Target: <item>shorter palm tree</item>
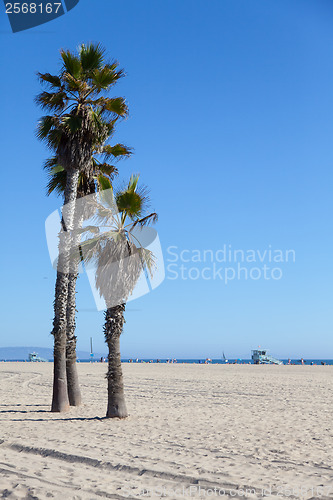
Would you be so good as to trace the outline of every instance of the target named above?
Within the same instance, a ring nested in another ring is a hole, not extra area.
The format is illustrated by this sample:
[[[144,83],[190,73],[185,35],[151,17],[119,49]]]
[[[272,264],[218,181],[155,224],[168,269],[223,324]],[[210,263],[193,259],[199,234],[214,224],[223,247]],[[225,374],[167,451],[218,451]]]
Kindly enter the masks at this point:
[[[139,176],[132,175],[127,187],[119,192],[114,196],[112,190],[101,191],[100,202],[97,206],[93,226],[87,226],[84,231],[93,233],[94,237],[86,239],[81,245],[82,256],[87,265],[92,265],[96,267],[95,279],[96,287],[106,303],[104,333],[109,352],[108,357],[108,396],[107,417],[113,417],[124,418],[128,416],[125,400],[120,350],[120,338],[125,320],[124,315],[127,300],[134,289],[142,272],[148,272],[151,276],[155,265],[153,253],[140,244],[140,233],[144,226],[157,221],[157,216],[156,212],[145,215],[148,199],[146,190],[138,187]]]

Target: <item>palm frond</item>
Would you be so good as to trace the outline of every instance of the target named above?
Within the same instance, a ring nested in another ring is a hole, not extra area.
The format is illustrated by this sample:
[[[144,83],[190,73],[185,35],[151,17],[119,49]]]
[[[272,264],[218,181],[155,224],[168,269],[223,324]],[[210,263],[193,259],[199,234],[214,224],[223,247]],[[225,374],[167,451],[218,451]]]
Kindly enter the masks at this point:
[[[139,195],[132,191],[126,191],[119,193],[116,197],[116,201],[119,212],[123,212],[131,218],[140,216],[142,209],[142,201]]]
[[[67,94],[62,91],[51,93],[45,91],[36,96],[35,100],[36,104],[40,105],[43,109],[47,109],[47,110],[60,112],[65,108],[68,98]]]
[[[146,271],[148,271],[151,278],[152,278],[157,266],[156,263],[156,258],[152,251],[148,249],[140,247],[138,250],[142,264],[143,268],[148,270]]]
[[[48,181],[46,186],[46,190],[47,196],[54,192],[59,196],[63,194],[65,189],[67,176],[66,172],[62,166],[58,164],[58,160],[57,156],[53,156],[45,161],[43,167],[47,173]]]
[[[138,183],[139,175],[132,175],[125,189],[118,193],[115,201],[112,189],[101,190],[94,202],[95,214],[90,219],[95,224],[82,229],[82,236],[93,234],[81,243],[81,256],[86,264],[94,269],[97,288],[106,301],[107,307],[127,301],[128,297],[133,291],[143,270],[152,276],[156,266],[154,254],[140,243],[140,237],[135,227],[142,227],[157,221],[157,214],[153,212],[147,215],[141,216],[144,199],[140,195],[141,188]],[[132,222],[126,223],[127,218]],[[99,175],[99,180],[103,177]]]
[[[37,73],[39,80],[42,84],[46,83],[47,84],[52,88],[61,88],[61,81],[59,77],[54,75],[49,74],[51,73],[47,73],[41,74],[43,73]]]
[[[136,189],[136,191],[140,196],[142,200],[142,203],[143,211],[147,212],[151,205],[150,192],[146,185],[138,185]]]
[[[89,225],[82,228],[76,229],[75,232],[77,234],[83,234],[87,233],[98,234],[100,233],[100,231],[99,227],[91,225]],[[90,240],[85,240],[85,242],[88,242]]]
[[[132,174],[126,187],[117,191],[116,196],[117,203],[119,207],[119,211],[123,213],[122,219],[124,223],[127,216],[130,218],[132,222],[136,222],[136,225],[141,223],[137,221],[142,219],[142,214],[149,208],[150,200],[148,189],[144,186],[138,186],[139,175]],[[147,224],[148,220],[144,223]]]
[[[110,139],[113,135],[115,131],[115,125],[117,122],[119,118],[120,117],[116,117],[111,119],[104,116],[103,118],[107,132],[108,139],[109,137]]]
[[[108,241],[116,241],[119,237],[119,233],[114,231],[109,231],[106,233],[98,233],[98,235],[85,240],[80,243],[81,251],[82,258],[83,262],[93,264],[97,262],[105,247],[108,243]],[[94,234],[94,230],[92,226],[86,232],[84,227],[82,230],[82,234],[86,233],[90,233]]]
[[[58,160],[57,156],[53,156],[46,160],[43,165],[43,169],[47,171],[48,174],[52,174],[57,172],[60,171],[64,170],[62,166],[58,164]]]
[[[56,151],[58,147],[63,136],[63,132],[61,129],[57,128],[52,128],[49,132],[45,141],[50,150]]]
[[[64,194],[65,189],[66,185],[67,174],[65,170],[60,170],[49,174],[49,179],[47,183],[46,188],[47,196],[54,192],[59,196]]]
[[[58,164],[57,157],[58,156],[54,156],[52,157],[51,157],[46,160],[45,161],[43,165],[43,169],[45,169],[48,173],[51,172],[54,167]]]
[[[100,198],[101,202],[97,206],[96,213],[96,217],[99,223],[104,223],[102,224],[110,223],[117,212],[118,214],[118,209],[117,205],[115,201],[113,189],[112,185],[108,189],[104,189],[100,191]]]
[[[88,84],[84,81],[80,79],[75,77],[71,74],[68,72],[64,72],[62,78],[63,81],[67,90],[69,91],[82,93],[87,92],[91,89]]]
[[[93,264],[97,257],[98,253],[100,250],[100,246],[101,242],[100,240],[100,236],[96,236],[98,237],[88,239],[80,243],[80,250],[81,258],[84,263],[89,263]]]
[[[100,174],[99,176],[98,174],[97,180],[100,192],[101,191],[113,188],[112,187],[112,185],[109,179],[109,178],[102,174]]]
[[[107,131],[105,123],[99,111],[97,111],[92,108],[90,108],[89,113],[90,122],[98,136],[97,138],[98,142],[104,142],[103,139],[105,140],[107,136]],[[102,134],[102,138],[101,139],[100,134]]]
[[[54,124],[54,120],[52,116],[43,116],[39,121],[37,125],[37,129],[36,134],[39,140],[45,140]]]
[[[37,129],[36,134],[38,139],[48,142],[48,138],[50,133],[53,129],[57,129],[59,125],[59,120],[58,118],[53,116],[47,115],[48,116],[43,116],[39,121],[37,125]]]
[[[139,179],[139,175],[137,174],[132,174],[131,176],[127,187],[127,191],[131,192],[135,192],[136,191]]]
[[[123,157],[129,157],[132,153],[132,149],[122,144],[118,143],[113,146],[109,145],[105,145],[101,150],[101,152],[104,156],[104,159],[107,160],[111,158],[116,159]]]
[[[142,272],[142,263],[137,249],[134,245],[130,243],[124,235],[119,234],[116,241],[110,239],[106,242],[96,260],[97,265],[96,276],[96,285],[102,297],[103,296],[108,307],[126,302],[130,294],[133,290]]]
[[[114,98],[104,98],[104,102],[101,106],[102,112],[104,114],[111,114],[112,116],[117,115],[115,116],[125,117],[128,113],[128,108],[126,104],[125,99],[121,97],[118,97]]]
[[[154,212],[144,217],[137,219],[132,225],[133,230],[135,227],[139,225],[141,227],[146,226],[150,224],[156,223],[158,221],[158,217],[157,213]]]
[[[83,117],[82,116],[76,115],[67,115],[62,118],[62,122],[69,132],[74,133],[81,129]]]
[[[118,67],[118,62],[116,61],[114,61],[104,66],[114,73],[114,78],[118,80],[119,79],[125,76],[125,74],[124,69]]]
[[[103,64],[104,60],[105,50],[99,43],[97,44],[90,43],[89,45],[82,44],[79,50],[79,54],[82,70],[87,73],[100,69]]]
[[[106,175],[112,179],[119,173],[117,168],[114,166],[107,163],[103,163],[98,165],[98,170],[102,173]]]
[[[64,73],[68,73],[72,76],[77,79],[79,79],[81,75],[81,64],[80,59],[73,54],[73,53],[68,50],[63,50],[63,48],[60,52],[63,61]]]
[[[96,87],[98,91],[105,90],[116,83],[118,79],[117,73],[116,73],[111,69],[106,66],[105,66],[101,69],[96,69],[93,73],[91,77],[91,83]]]

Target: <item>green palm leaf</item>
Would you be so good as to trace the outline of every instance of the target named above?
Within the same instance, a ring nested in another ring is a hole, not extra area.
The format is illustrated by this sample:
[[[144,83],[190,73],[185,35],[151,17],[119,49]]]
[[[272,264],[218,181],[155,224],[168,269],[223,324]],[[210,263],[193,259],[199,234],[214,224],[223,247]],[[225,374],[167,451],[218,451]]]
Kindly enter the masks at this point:
[[[127,189],[127,191],[131,192],[135,192],[136,191],[139,179],[139,175],[136,174],[132,174],[129,181]]]
[[[37,137],[41,140],[42,140],[46,139],[50,131],[54,125],[54,117],[50,116],[43,116],[39,121],[37,127]]]
[[[132,228],[136,227],[138,225],[141,227],[146,226],[150,224],[155,223],[158,221],[158,217],[157,213],[153,212],[153,213],[139,219],[135,220],[133,224],[132,223]]]
[[[121,193],[116,196],[116,202],[120,213],[121,212],[125,212],[130,217],[138,216],[141,214],[142,206],[142,201],[139,195],[134,192],[128,191]]]
[[[56,167],[58,164],[57,158],[58,157],[54,156],[48,159],[44,162],[43,167],[48,173],[52,172],[55,166]]]
[[[37,73],[39,79],[41,83],[46,83],[50,85],[50,87],[55,87],[60,88],[61,86],[61,81],[59,77],[57,76],[51,75],[50,73],[40,74],[42,73]]]
[[[116,97],[118,98],[112,98],[104,99],[104,103],[102,105],[102,111],[103,113],[107,112],[112,115],[115,115],[123,117],[127,115],[128,113],[128,108],[126,104],[125,99],[121,97]]]
[[[113,146],[109,145],[105,145],[102,149],[101,152],[103,153],[105,160],[107,160],[111,158],[128,157],[132,154],[132,150],[126,146],[122,144],[118,143]]]
[[[63,117],[62,121],[66,128],[72,133],[74,133],[81,129],[82,123],[82,116],[74,115],[70,115]]]
[[[51,174],[50,174],[48,182],[46,187],[46,191],[48,196],[52,193],[55,192],[58,196],[63,195],[66,186],[66,182],[67,176],[66,171],[62,169],[63,170],[55,171]]]
[[[58,160],[57,156],[53,156],[45,161],[43,166],[44,170],[46,170],[48,174],[51,174],[59,172],[64,170],[62,166],[58,164]]]
[[[102,65],[104,60],[105,49],[99,44],[93,44],[91,43],[87,45],[82,44],[80,48],[79,53],[82,70],[87,73],[92,72],[99,69]]]
[[[63,61],[64,71],[65,73],[69,73],[73,78],[79,79],[81,75],[81,69],[82,71],[80,59],[68,50],[61,50],[61,52],[60,53]]]
[[[124,70],[120,68],[118,68],[118,63],[117,61],[113,61],[111,64],[107,64],[104,66],[114,73],[114,76],[117,80],[125,76]]]
[[[95,85],[98,90],[106,89],[112,85],[116,83],[119,78],[118,74],[109,68],[105,66],[100,70],[95,70],[92,75],[91,80],[92,84]]]
[[[110,189],[112,188],[112,185],[108,177],[104,176],[105,175],[100,174],[97,178],[100,191]]]
[[[89,116],[92,127],[93,126],[94,130],[97,134],[97,143],[103,143],[109,135],[105,120],[104,121],[99,111],[95,111],[95,110],[91,108],[89,112]]]
[[[63,110],[66,104],[68,98],[66,93],[62,91],[51,93],[44,91],[36,97],[35,102],[43,108],[52,111],[58,111],[58,112]]]
[[[107,175],[107,176],[112,178],[119,173],[117,168],[115,166],[105,163],[98,165],[98,170],[102,173]]]
[[[91,89],[87,83],[75,77],[71,74],[69,72],[65,72],[62,77],[63,80],[68,91],[77,92],[81,94],[85,92],[89,92]]]
[[[50,150],[56,151],[64,135],[62,130],[58,128],[52,128],[49,132],[46,139],[45,140]]]

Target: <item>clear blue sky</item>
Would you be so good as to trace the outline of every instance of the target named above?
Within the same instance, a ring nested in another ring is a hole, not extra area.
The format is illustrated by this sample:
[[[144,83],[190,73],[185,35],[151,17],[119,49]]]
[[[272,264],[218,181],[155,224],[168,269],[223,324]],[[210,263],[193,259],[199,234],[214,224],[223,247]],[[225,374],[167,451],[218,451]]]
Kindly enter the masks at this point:
[[[119,126],[116,139],[134,148],[135,156],[119,165],[122,179],[127,179],[131,172],[140,172],[142,181],[150,187],[153,207],[159,214],[158,229],[167,266],[168,246],[176,246],[179,250],[218,250],[229,244],[235,249],[294,249],[295,261],[279,265],[284,275],[280,280],[234,280],[227,285],[220,279],[172,280],[167,269],[165,282],[151,293],[128,305],[126,328],[122,340],[123,357],[220,357],[223,350],[228,357],[250,357],[250,349],[262,344],[278,356],[333,358],[332,331],[333,267],[332,202],[333,178],[333,3],[327,0],[176,0],[161,1],[151,0],[80,0],[79,4],[64,16],[40,27],[13,35],[2,5],[1,14],[2,170],[2,227],[1,346],[23,345],[52,346],[51,328],[55,274],[49,262],[43,225],[47,216],[60,205],[60,198],[45,196],[45,177],[41,165],[49,152],[34,138],[36,123],[41,113],[32,100],[40,89],[35,72],[56,72],[59,67],[60,47],[74,49],[80,42],[99,41],[128,73],[113,93],[127,98],[131,116]],[[102,331],[103,313],[96,312],[87,279],[81,275],[78,286],[78,349],[89,350],[89,337],[93,336],[96,351],[105,350]]]

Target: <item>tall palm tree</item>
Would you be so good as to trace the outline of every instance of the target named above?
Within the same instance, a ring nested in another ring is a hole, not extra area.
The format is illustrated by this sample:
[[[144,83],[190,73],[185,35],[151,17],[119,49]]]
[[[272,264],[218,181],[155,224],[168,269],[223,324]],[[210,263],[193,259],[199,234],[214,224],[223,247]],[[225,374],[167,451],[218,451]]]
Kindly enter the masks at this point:
[[[106,63],[104,49],[98,44],[82,44],[76,55],[68,50],[61,50],[62,66],[59,75],[39,74],[40,82],[48,88],[36,97],[36,103],[51,114],[42,117],[38,126],[37,136],[55,153],[58,162],[66,172],[66,184],[64,192],[64,200],[62,230],[59,235],[59,253],[55,294],[53,328],[52,333],[54,337],[54,368],[52,410],[58,412],[68,410],[69,402],[66,379],[66,348],[67,306],[70,260],[71,234],[74,228],[75,203],[80,172],[84,171],[88,174],[92,169],[92,154],[95,146],[103,144],[118,118],[127,114],[127,107],[123,98],[108,98],[106,92],[124,75],[116,62]]]
[[[154,266],[154,255],[140,243],[140,227],[156,222],[157,218],[156,212],[145,215],[148,199],[146,190],[137,188],[139,177],[132,175],[127,187],[116,194],[114,203],[112,190],[102,191],[101,196],[101,202],[97,208],[95,217],[96,225],[87,227],[86,231],[92,231],[95,235],[81,243],[83,259],[88,264],[96,266],[95,282],[100,295],[104,298],[106,305],[104,330],[105,340],[108,346],[108,396],[107,417],[113,417],[124,418],[128,416],[125,400],[120,351],[120,336],[123,330],[125,306],[129,296],[133,291],[142,271],[147,271],[152,274]]]
[[[92,194],[101,189],[108,189],[112,187],[112,181],[114,176],[118,174],[118,169],[113,165],[107,163],[111,158],[116,161],[120,159],[131,155],[131,150],[124,145],[119,143],[114,145],[104,145],[95,149],[92,159],[92,169],[88,174],[84,171],[80,172],[79,177],[77,191],[77,199]],[[71,266],[71,271],[68,276],[68,289],[66,319],[66,333],[67,337],[66,346],[66,365],[67,387],[69,402],[70,406],[77,406],[81,404],[81,394],[78,377],[76,359],[76,351],[77,337],[75,333],[76,325],[76,285],[78,274],[79,262],[72,259]],[[56,155],[45,162],[44,167],[48,174],[47,195],[54,193],[63,196],[66,184],[67,171],[58,163]],[[80,229],[83,220],[77,220],[75,224],[76,229]],[[80,236],[71,242],[74,247],[78,245],[80,240]],[[111,137],[113,129],[108,136]]]

